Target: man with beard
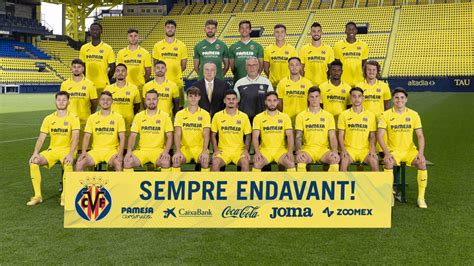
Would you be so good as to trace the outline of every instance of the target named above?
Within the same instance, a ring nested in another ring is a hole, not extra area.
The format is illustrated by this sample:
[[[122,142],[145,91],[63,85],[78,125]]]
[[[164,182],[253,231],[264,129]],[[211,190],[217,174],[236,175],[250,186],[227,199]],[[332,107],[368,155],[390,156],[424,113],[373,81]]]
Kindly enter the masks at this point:
[[[218,24],[216,20],[206,20],[205,26],[206,38],[201,41],[195,45],[194,50],[194,69],[199,75],[199,80],[203,79],[203,65],[209,62],[213,62],[217,68],[216,78],[224,81],[224,77],[228,70],[229,66],[228,52],[228,48],[225,43],[220,40],[216,38],[217,26]]]
[[[167,67],[166,78],[167,79],[173,82],[177,85],[179,93],[180,103],[182,106],[184,103],[184,89],[183,74],[182,74],[185,70],[187,65],[188,53],[186,45],[175,37],[176,29],[177,25],[174,20],[167,20],[165,23],[165,38],[154,45],[153,52],[154,64],[158,61],[164,61]]]
[[[290,118],[288,115],[277,110],[278,100],[277,92],[271,91],[266,94],[265,102],[266,106],[266,110],[256,116],[253,123],[252,142],[255,152],[253,160],[254,163],[252,171],[256,172],[260,172],[262,168],[270,163],[275,162],[284,167],[287,172],[295,172],[295,159],[293,153],[294,143],[293,130]],[[261,141],[259,144],[259,137]]]
[[[115,69],[115,62],[116,60],[115,55],[111,46],[101,41],[101,36],[103,29],[101,24],[97,23],[92,23],[90,27],[90,33],[92,41],[83,45],[80,50],[80,59],[84,62],[86,66],[85,68],[86,78],[93,82],[97,90],[97,96],[101,93],[106,86],[110,84],[110,80],[113,76]]]
[[[318,22],[314,22],[311,27],[310,33],[312,38],[312,42],[307,44],[302,48],[300,52],[300,56],[302,63],[302,75],[312,81],[313,85],[318,86],[329,79],[327,77],[328,66],[334,59],[334,54],[333,49],[329,46],[323,43],[321,39],[322,33],[322,27]]]
[[[88,167],[95,166],[102,162],[106,162],[110,166],[114,167],[116,171],[122,171],[123,153],[125,145],[125,123],[123,117],[119,114],[111,110],[113,100],[111,92],[107,91],[103,91],[99,99],[100,111],[93,114],[88,118],[85,129],[85,133],[82,146],[82,152],[76,163],[76,171],[83,171]],[[89,152],[87,150],[91,136],[92,138],[92,148]]]
[[[29,161],[31,178],[35,195],[25,205],[32,206],[42,203],[41,182],[41,177],[40,166],[44,166],[50,168],[59,162],[63,165],[64,173],[73,171],[74,158],[78,142],[80,126],[79,118],[67,110],[69,102],[69,94],[63,90],[55,94],[56,111],[45,118],[42,123],[39,136],[35,145],[34,151]],[[48,134],[50,137],[50,144],[47,150],[40,153],[39,152]],[[62,190],[60,205],[64,207],[64,190]],[[64,175],[63,180],[64,183]]]
[[[170,159],[169,150],[171,149],[173,141],[173,126],[170,118],[168,114],[162,111],[157,108],[158,98],[158,92],[152,89],[145,94],[146,110],[139,113],[134,118],[130,136],[128,142],[127,154],[124,159],[124,171],[133,171],[133,168],[150,162],[161,168],[162,172],[170,172]],[[138,149],[134,150],[136,139],[140,134]]]
[[[127,73],[127,67],[123,64],[118,64],[115,70],[116,83],[113,84],[106,87],[104,91],[110,91],[113,97],[112,111],[119,113],[124,119],[126,127],[126,135],[128,136],[130,132],[130,127],[135,114],[139,111],[141,102],[141,98],[138,90],[136,86],[126,81]]]
[[[139,45],[139,37],[138,30],[133,28],[128,30],[128,39],[129,45],[118,52],[117,57],[117,63],[120,64],[121,63],[126,65],[128,70],[127,81],[128,82],[136,86],[141,94],[143,86],[150,76],[151,72],[151,57],[148,51],[140,46]]]
[[[159,60],[155,62],[154,69],[155,79],[146,83],[143,89],[143,98],[145,98],[147,92],[153,89],[158,92],[158,109],[168,114],[170,117],[175,115],[179,109],[179,93],[177,85],[172,81],[171,81],[166,78],[167,66],[164,61]],[[145,103],[146,106],[146,100]]]

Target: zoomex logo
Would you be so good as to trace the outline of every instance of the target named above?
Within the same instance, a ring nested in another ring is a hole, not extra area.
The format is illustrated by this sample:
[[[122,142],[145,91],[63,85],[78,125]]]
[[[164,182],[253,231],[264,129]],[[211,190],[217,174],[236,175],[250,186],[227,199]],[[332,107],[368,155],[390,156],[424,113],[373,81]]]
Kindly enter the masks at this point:
[[[313,215],[312,209],[308,207],[303,208],[299,207],[273,207],[270,216],[271,219],[274,219],[278,217],[312,217]]]
[[[258,217],[258,210],[261,206],[249,206],[251,205],[240,208],[232,208],[232,206],[228,206],[223,210],[222,215],[223,218],[254,218]]]
[[[89,178],[84,181],[80,181],[83,186],[77,194],[75,201],[75,208],[80,217],[87,221],[93,222],[98,221],[106,217],[110,210],[112,205],[112,200],[111,196],[109,192],[105,187],[108,182],[99,178]]]

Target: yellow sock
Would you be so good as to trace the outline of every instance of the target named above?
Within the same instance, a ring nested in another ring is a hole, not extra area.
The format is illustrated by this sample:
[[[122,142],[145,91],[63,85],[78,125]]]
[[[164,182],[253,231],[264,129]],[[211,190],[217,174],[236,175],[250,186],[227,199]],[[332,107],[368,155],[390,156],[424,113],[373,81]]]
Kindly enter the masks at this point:
[[[210,168],[201,168],[201,172],[210,172]]]
[[[134,169],[132,168],[125,168],[124,167],[123,172],[134,172]]]
[[[181,172],[181,168],[179,167],[172,167],[171,172]]]
[[[330,164],[329,167],[328,172],[339,172],[339,165],[337,164]]]
[[[393,173],[393,169],[385,169],[384,167],[384,172],[389,172]]]
[[[171,172],[171,168],[161,168],[161,172]]]
[[[36,197],[40,197],[42,196],[41,191],[41,174],[39,165],[35,164],[30,164],[30,174],[34,190],[35,196]]]
[[[418,170],[417,173],[418,192],[418,199],[425,199],[425,191],[427,186],[427,182],[428,176],[427,170]]]
[[[65,177],[67,172],[73,172],[73,166],[71,165],[64,165],[63,168],[64,172],[63,177],[63,189],[61,194],[61,198],[64,198],[65,194],[66,180],[66,178]]]
[[[253,168],[252,167],[252,172],[261,172],[261,169]]]
[[[300,172],[304,172],[308,171],[306,169],[307,164],[302,163],[298,163],[297,166],[297,171]]]
[[[289,172],[296,172],[296,168],[294,167],[290,168],[287,168],[286,171]]]

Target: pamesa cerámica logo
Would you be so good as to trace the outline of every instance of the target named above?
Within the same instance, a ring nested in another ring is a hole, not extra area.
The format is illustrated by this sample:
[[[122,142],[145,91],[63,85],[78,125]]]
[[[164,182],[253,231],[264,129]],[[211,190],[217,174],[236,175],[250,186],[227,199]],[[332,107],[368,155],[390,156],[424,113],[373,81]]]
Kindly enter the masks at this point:
[[[75,201],[75,207],[76,211],[80,217],[87,221],[93,222],[103,220],[101,219],[105,218],[110,211],[112,204],[112,200],[111,196],[109,192],[104,186],[109,182],[100,178],[88,178],[85,180],[81,180],[80,182],[83,186],[79,191],[76,196]]]

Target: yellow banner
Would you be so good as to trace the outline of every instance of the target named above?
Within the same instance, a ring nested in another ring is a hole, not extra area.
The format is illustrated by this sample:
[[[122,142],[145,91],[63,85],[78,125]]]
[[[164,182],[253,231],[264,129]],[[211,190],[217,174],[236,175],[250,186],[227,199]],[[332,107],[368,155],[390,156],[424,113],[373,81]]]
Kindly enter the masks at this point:
[[[69,228],[105,228],[112,227],[135,228],[314,228],[318,227],[333,228],[391,228],[391,205],[393,174],[380,172],[351,172],[345,173],[315,172],[302,173],[294,172],[264,172],[260,173],[222,172],[203,173],[199,172],[167,173],[159,172],[122,173],[108,172],[73,172],[67,174],[65,186],[66,200],[64,227]]]

